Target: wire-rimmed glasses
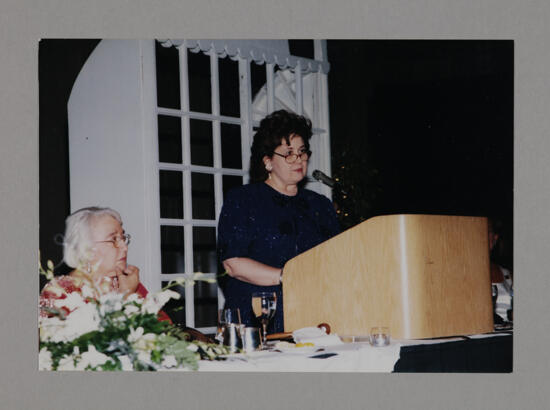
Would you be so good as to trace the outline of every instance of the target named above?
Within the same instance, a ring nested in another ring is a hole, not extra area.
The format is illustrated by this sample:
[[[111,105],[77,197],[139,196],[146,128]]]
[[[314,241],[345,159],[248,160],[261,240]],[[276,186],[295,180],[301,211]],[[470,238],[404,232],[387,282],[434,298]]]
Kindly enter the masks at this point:
[[[307,161],[311,155],[312,152],[309,150],[301,152],[299,154],[293,153],[289,153],[285,155],[275,152],[272,153],[276,155],[277,155],[284,158],[287,163],[291,164],[295,162],[300,157],[302,161]]]
[[[115,248],[119,248],[122,244],[127,245],[129,244],[131,239],[131,235],[126,233],[120,236],[117,236],[110,240],[99,241],[95,241],[95,243],[112,243],[112,244]]]

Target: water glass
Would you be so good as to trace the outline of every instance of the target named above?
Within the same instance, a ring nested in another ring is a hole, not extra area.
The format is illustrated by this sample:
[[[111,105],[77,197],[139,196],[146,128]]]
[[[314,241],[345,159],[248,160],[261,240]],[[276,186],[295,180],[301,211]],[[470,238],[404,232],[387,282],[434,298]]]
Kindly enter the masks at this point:
[[[218,311],[218,325],[225,325],[231,323],[240,325],[241,321],[240,310],[237,308],[225,308]]]
[[[258,349],[260,345],[260,340],[261,338],[259,328],[255,327],[243,327],[241,332],[242,346],[244,353],[249,353]]]
[[[228,346],[230,353],[234,353],[242,348],[242,333],[244,325],[232,323],[228,323],[223,327],[222,340],[222,344]]]
[[[238,308],[225,308],[218,310],[218,323],[217,332],[215,338],[220,344],[224,344],[227,337],[228,332],[234,333],[234,330],[226,330],[233,324],[239,327],[241,326],[241,322],[240,311]]]
[[[388,346],[390,343],[390,332],[388,327],[372,327],[370,333],[370,342],[372,346],[377,347]]]

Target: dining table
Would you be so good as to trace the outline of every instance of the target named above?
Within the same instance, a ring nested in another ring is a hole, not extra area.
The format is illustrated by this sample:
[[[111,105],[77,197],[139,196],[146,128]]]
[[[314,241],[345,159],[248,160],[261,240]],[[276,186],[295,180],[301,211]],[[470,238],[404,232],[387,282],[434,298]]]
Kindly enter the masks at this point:
[[[199,371],[206,372],[368,372],[383,373],[416,372],[434,372],[504,373],[513,371],[512,361],[513,331],[497,331],[491,333],[416,340],[404,340],[394,339],[386,346],[374,346],[370,344],[368,336],[339,336],[340,342],[331,344],[288,348],[277,348],[274,343],[269,350],[258,350],[246,353],[238,353],[226,355],[220,360],[209,361],[201,360],[199,364]]]

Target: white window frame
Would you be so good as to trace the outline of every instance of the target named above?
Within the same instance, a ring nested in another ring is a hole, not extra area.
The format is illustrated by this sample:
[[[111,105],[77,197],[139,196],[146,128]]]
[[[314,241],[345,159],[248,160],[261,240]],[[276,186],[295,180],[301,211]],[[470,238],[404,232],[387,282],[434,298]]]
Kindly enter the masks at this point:
[[[158,115],[172,116],[181,118],[182,152],[182,164],[164,163],[157,160],[156,169],[153,173],[156,177],[157,193],[159,188],[158,176],[160,171],[181,171],[183,179],[183,219],[160,218],[160,207],[159,196],[155,195],[157,211],[159,218],[159,226],[182,226],[184,230],[184,250],[185,272],[159,273],[159,282],[169,281],[182,276],[191,277],[194,271],[193,262],[193,227],[215,227],[217,236],[217,224],[223,202],[222,175],[233,175],[242,176],[244,184],[248,183],[249,158],[253,132],[253,126],[257,126],[260,118],[284,105],[300,114],[304,114],[303,74],[317,70],[314,82],[314,98],[310,116],[313,123],[312,149],[318,154],[309,170],[318,169],[330,174],[330,140],[328,118],[328,105],[327,80],[328,64],[326,60],[326,41],[315,40],[315,55],[320,61],[281,55],[267,56],[263,53],[260,63],[265,63],[266,71],[266,103],[263,110],[253,109],[250,78],[251,74],[250,65],[259,53],[255,47],[245,53],[240,48],[238,52],[231,53],[230,48],[235,45],[227,42],[198,40],[160,40],[164,47],[176,46],[179,54],[180,80],[180,110],[156,106],[155,123]],[[202,52],[210,57],[211,83],[211,114],[190,111],[189,100],[187,53],[188,49],[194,52]],[[240,118],[224,116],[220,115],[218,59],[228,56],[239,63]],[[191,176],[192,172],[206,173],[214,175],[215,220],[201,220],[192,218],[192,197]],[[190,145],[190,118],[211,121],[213,133],[213,167],[191,165]],[[242,169],[222,168],[221,135],[221,122],[241,125]],[[279,78],[278,86],[289,88],[294,94],[294,107],[291,101],[278,101],[276,82],[275,65],[279,65],[282,70],[291,70],[294,74],[294,81],[289,82]],[[185,316],[186,326],[195,327],[194,287],[185,287]],[[329,188],[313,183],[314,187],[308,186],[330,197]],[[218,308],[223,307],[224,299],[221,290],[217,288]],[[216,330],[215,326],[197,328],[204,333],[212,333]],[[205,272],[206,277],[215,278],[217,273]],[[158,147],[158,126],[154,138]],[[160,262],[160,237],[158,248]],[[155,75],[157,70],[150,71]]]

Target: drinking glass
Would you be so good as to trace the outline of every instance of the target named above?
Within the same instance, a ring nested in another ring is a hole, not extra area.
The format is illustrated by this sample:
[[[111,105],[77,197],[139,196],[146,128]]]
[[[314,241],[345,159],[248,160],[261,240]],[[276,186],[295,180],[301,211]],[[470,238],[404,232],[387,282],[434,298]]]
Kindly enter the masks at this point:
[[[241,323],[240,310],[237,308],[226,308],[218,310],[218,329],[217,333],[216,338],[220,343],[223,343],[223,336],[226,329],[230,324],[234,324],[240,327]]]
[[[262,327],[261,340],[261,349],[266,351],[267,347],[266,343],[267,339],[267,325],[274,315],[276,310],[276,302],[277,298],[275,292],[257,292],[252,294],[252,309],[255,316],[261,323]]]
[[[218,323],[221,325],[225,325],[231,323],[237,324],[240,325],[241,323],[240,310],[237,308],[227,308],[223,309],[218,310]]]
[[[372,346],[377,347],[388,346],[390,343],[390,331],[388,327],[372,327],[370,333],[370,342]]]
[[[245,353],[249,353],[256,350],[260,345],[260,330],[256,327],[243,327],[241,333],[242,344],[242,348]]]

